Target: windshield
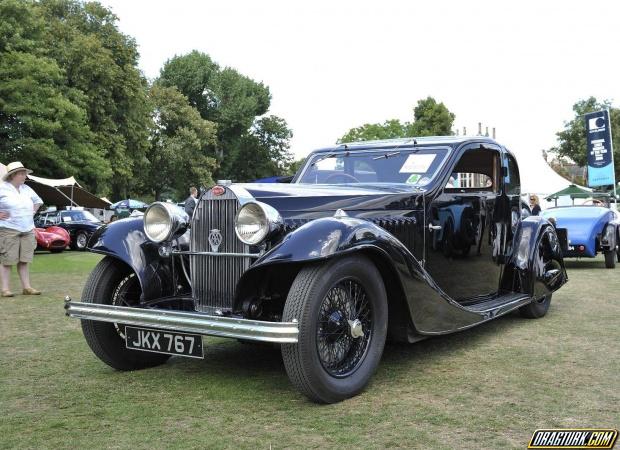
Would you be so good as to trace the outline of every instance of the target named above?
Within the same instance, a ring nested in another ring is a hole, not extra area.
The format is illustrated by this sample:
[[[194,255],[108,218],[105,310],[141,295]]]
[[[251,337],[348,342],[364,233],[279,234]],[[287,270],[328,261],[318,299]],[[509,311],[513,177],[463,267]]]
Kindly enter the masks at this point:
[[[62,211],[62,222],[81,221],[91,221],[100,222],[93,214],[88,211]]]
[[[431,182],[448,154],[447,149],[443,148],[394,149],[347,151],[317,153],[309,159],[297,183],[304,184],[341,184],[364,183],[400,183],[419,186],[424,186]]]

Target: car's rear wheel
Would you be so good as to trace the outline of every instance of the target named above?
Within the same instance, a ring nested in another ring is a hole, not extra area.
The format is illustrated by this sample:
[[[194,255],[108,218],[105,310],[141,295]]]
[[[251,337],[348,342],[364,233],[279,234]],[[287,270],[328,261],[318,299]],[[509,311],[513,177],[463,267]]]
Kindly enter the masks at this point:
[[[85,251],[88,241],[88,234],[85,232],[81,231],[77,233],[75,238],[74,249],[81,251]]]
[[[125,327],[119,324],[86,320],[81,320],[82,329],[88,345],[98,358],[116,370],[133,370],[156,366],[164,363],[170,355],[144,352],[127,349],[125,345]],[[106,257],[98,263],[88,278],[82,293],[82,301],[89,303],[108,304],[120,306],[134,306],[138,303],[141,292],[141,288],[135,273],[121,262],[111,257]]]
[[[308,266],[301,270],[290,289],[284,308],[283,321],[297,320],[299,324],[298,344],[282,344],[282,354],[286,370],[292,383],[311,400],[320,403],[334,403],[358,394],[367,384],[377,367],[384,347],[387,331],[387,303],[385,290],[380,273],[369,259],[360,254]]]
[[[604,252],[605,262],[606,269],[607,268],[611,268],[611,269],[615,268],[616,264],[616,259],[618,256],[617,252],[613,250],[612,250]]]
[[[534,319],[540,318],[546,315],[550,306],[552,294],[550,293],[526,305],[519,308],[519,312],[522,317]]]

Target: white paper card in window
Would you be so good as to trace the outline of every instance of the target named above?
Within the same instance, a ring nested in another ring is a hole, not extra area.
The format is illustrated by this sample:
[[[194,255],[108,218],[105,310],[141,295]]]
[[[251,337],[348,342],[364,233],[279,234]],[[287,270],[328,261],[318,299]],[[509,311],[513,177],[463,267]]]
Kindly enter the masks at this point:
[[[399,172],[402,173],[426,173],[434,160],[436,156],[435,154],[410,154],[407,159],[401,168]]]

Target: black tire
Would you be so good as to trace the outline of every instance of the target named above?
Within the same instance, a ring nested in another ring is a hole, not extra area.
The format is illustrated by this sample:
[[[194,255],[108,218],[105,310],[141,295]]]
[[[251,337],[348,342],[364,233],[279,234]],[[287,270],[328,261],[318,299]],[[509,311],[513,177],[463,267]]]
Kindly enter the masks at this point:
[[[72,247],[75,250],[83,251],[86,250],[87,245],[89,237],[87,233],[83,231],[80,231],[76,233]]]
[[[616,259],[617,255],[616,251],[612,250],[604,252],[605,262],[605,264],[606,268],[611,269],[615,268],[616,264]]]
[[[171,356],[167,355],[130,350],[125,347],[124,334],[124,326],[110,323],[87,320],[82,320],[81,323],[84,336],[89,346],[96,356],[111,367],[118,370],[134,370],[161,365]],[[141,292],[139,283],[134,273],[120,261],[108,256],[99,262],[90,275],[84,287],[81,300],[88,303],[111,304],[130,306],[137,301]]]
[[[552,295],[551,293],[544,296],[539,299],[532,302],[519,308],[519,312],[521,316],[525,318],[536,319],[540,318],[546,315],[551,303]]]
[[[299,324],[298,344],[282,344],[281,349],[285,367],[291,382],[312,401],[319,403],[334,403],[356,395],[366,386],[378,366],[386,340],[388,315],[386,293],[380,273],[369,259],[361,255],[354,255],[307,266],[300,271],[292,285],[286,301],[282,320],[288,322],[297,320]],[[332,368],[325,357],[334,357]],[[343,350],[343,357],[338,360],[336,352]],[[359,327],[353,331],[356,321]],[[329,329],[330,325],[339,329]],[[355,337],[356,332],[363,334]]]

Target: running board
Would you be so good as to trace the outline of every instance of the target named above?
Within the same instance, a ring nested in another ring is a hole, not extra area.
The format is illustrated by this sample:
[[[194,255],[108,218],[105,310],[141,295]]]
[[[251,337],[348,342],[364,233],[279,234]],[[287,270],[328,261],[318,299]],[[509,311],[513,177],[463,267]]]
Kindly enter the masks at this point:
[[[463,307],[471,312],[480,313],[490,313],[494,312],[492,316],[505,313],[518,307],[531,302],[533,300],[529,296],[522,294],[509,294],[511,295],[506,295],[490,300],[466,306]]]

